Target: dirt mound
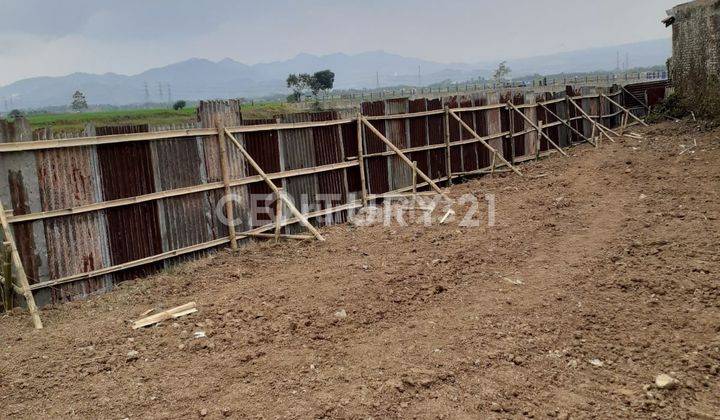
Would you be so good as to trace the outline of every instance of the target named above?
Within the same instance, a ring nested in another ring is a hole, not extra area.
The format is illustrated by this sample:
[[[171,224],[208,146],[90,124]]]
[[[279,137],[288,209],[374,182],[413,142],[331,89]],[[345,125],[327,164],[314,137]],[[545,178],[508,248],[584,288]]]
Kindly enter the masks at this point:
[[[585,145],[571,150],[572,158],[555,157],[522,166],[528,177],[502,176],[471,181],[448,190],[451,196],[496,194],[496,226],[461,227],[457,219],[446,225],[397,227],[343,225],[323,230],[328,242],[257,244],[176,267],[151,278],[125,283],[114,293],[41,311],[47,329],[31,331],[26,313],[0,317],[0,340],[5,357],[0,358],[0,404],[6,417],[154,418],[208,417],[323,418],[652,417],[711,417],[720,412],[720,220],[720,131],[701,132],[691,125],[667,123],[641,130],[645,139],[625,138],[597,149]],[[195,300],[200,312],[144,330],[131,330],[130,323],[149,308],[167,308]]]

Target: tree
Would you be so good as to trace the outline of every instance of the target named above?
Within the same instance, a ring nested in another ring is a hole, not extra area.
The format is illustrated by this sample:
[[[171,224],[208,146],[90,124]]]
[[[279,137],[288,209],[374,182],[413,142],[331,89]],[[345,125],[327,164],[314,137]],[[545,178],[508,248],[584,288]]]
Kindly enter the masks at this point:
[[[507,78],[507,76],[511,73],[511,69],[507,66],[507,63],[508,62],[504,61],[500,63],[493,76],[494,81],[500,83],[504,82]]]
[[[21,111],[17,109],[14,109],[10,111],[11,112],[7,115],[11,118],[15,119],[23,116],[22,112]]]
[[[290,102],[299,102],[308,90],[315,98],[321,92],[329,90],[333,88],[335,75],[331,70],[322,70],[311,75],[307,73],[297,74],[290,74],[286,81],[287,87],[292,89],[294,91],[287,97]]]
[[[173,105],[173,109],[177,111],[178,110],[180,110],[186,107],[186,101],[182,100],[177,100]]]
[[[76,91],[73,95],[73,100],[71,105],[72,109],[77,111],[81,110],[88,109],[88,105],[85,96],[82,92],[78,91]]]
[[[314,73],[312,79],[312,83],[311,88],[315,97],[319,92],[333,89],[335,74],[328,69]]]

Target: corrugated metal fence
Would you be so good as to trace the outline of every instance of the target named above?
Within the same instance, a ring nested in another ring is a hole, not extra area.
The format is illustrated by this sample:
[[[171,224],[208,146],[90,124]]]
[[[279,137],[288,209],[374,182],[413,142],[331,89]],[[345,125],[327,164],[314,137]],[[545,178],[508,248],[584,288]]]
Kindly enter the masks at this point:
[[[107,290],[120,281],[152,272],[180,258],[192,258],[228,244],[228,229],[217,206],[224,193],[216,126],[219,122],[229,130],[277,185],[283,188],[305,215],[312,217],[330,209],[331,217],[313,217],[313,224],[320,226],[346,221],[348,211],[361,206],[357,115],[335,111],[284,115],[271,120],[243,120],[238,101],[214,101],[200,103],[197,126],[152,128],[145,125],[89,128],[73,139],[51,139],[46,129],[32,133],[23,118],[12,123],[0,120],[0,199],[5,206],[28,277],[39,305],[76,299]],[[646,87],[581,89],[542,94],[497,92],[429,99],[395,99],[363,103],[360,110],[370,123],[418,164],[419,169],[438,182],[489,171],[493,155],[454,119],[448,119],[449,138],[445,138],[446,107],[456,110],[461,119],[508,160],[515,163],[553,153],[553,149],[524,118],[504,104],[509,100],[534,123],[542,122],[544,133],[564,148],[583,140],[568,125],[589,138],[594,125],[567,101],[569,95],[588,115],[611,128],[620,125],[622,111],[598,95],[604,93],[642,115],[648,100],[657,101],[661,87],[654,85]],[[271,230],[274,199],[272,192],[235,147],[229,146],[228,157],[237,233]],[[368,192],[373,196],[411,188],[411,169],[365,126],[362,141]],[[285,233],[296,233],[300,228],[286,220]],[[267,199],[252,200],[258,195]]]

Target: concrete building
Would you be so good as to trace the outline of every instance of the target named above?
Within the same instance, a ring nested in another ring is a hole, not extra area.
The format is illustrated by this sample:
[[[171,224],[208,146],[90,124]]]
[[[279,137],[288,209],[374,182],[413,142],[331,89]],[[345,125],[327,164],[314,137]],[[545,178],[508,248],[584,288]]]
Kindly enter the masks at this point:
[[[669,17],[662,21],[668,26],[672,26],[673,36],[673,56],[670,62],[670,72],[676,91],[681,97],[685,105],[702,116],[720,117],[720,0],[695,0],[675,7],[667,12]]]

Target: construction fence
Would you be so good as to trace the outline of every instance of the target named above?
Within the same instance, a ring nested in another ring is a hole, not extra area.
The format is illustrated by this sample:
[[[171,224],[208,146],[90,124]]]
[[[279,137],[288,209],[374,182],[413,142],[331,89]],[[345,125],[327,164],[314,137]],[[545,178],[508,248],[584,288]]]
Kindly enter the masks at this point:
[[[625,86],[568,88],[561,92],[491,92],[439,98],[395,99],[362,103],[361,109],[284,115],[270,120],[244,120],[238,100],[202,102],[198,109],[198,126],[168,130],[145,126],[89,127],[82,136],[54,140],[46,130],[31,131],[25,120],[0,121],[0,211],[7,226],[3,241],[15,248],[31,294],[39,306],[76,299],[110,290],[117,282],[155,272],[180,259],[194,258],[232,243],[268,235],[276,229],[276,185],[315,227],[345,222],[350,211],[362,207],[365,202],[412,189],[413,170],[406,161],[417,161],[417,169],[436,183],[491,172],[503,160],[512,165],[554,153],[598,136],[596,122],[610,129],[627,122],[626,109],[640,117],[665,96],[667,81]],[[298,224],[303,218],[285,210],[279,225],[285,235],[298,235],[306,228]],[[230,194],[237,198],[228,205],[222,199]],[[22,294],[22,283],[12,287]]]

